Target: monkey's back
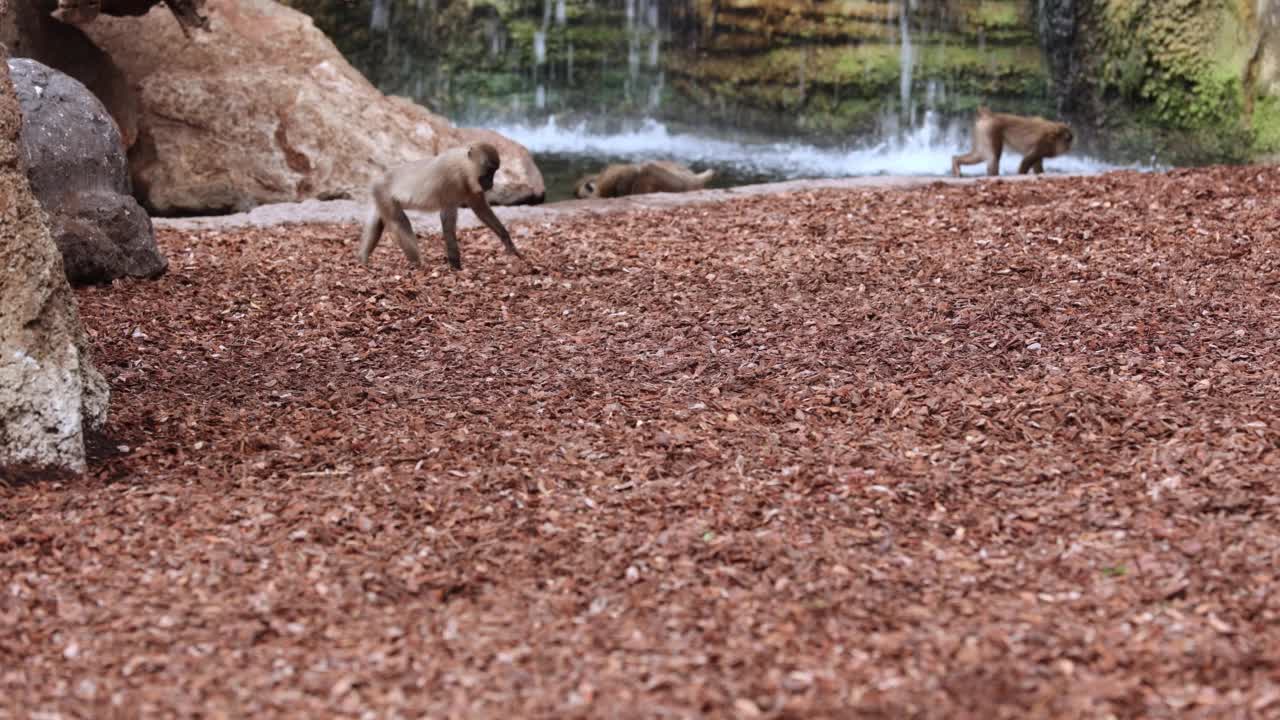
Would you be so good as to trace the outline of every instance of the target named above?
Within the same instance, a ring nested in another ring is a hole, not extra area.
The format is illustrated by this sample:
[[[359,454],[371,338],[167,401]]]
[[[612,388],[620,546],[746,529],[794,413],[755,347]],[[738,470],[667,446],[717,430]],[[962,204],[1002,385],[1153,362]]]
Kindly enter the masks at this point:
[[[457,205],[465,203],[466,195],[452,190],[469,186],[465,171],[467,164],[467,146],[447,150],[434,157],[410,162],[397,167],[381,180],[395,197],[408,199],[404,204],[425,211],[439,211],[447,204]]]
[[[637,165],[633,164],[608,166],[601,174],[597,183],[598,197],[614,197],[661,192],[682,192],[702,188],[710,177],[710,173],[696,174],[686,167],[670,161],[658,161]]]
[[[980,113],[975,123],[975,129],[980,134],[985,134],[985,128],[998,127],[1006,145],[1022,155],[1036,149],[1046,138],[1067,125],[1037,116],[1021,116],[1009,114],[988,112]]]

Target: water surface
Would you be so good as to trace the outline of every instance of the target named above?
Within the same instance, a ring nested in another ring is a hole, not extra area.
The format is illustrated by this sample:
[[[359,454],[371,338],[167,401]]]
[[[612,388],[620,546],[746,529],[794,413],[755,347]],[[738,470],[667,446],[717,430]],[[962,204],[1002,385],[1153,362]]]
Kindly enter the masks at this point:
[[[959,122],[944,126],[935,120],[891,138],[853,138],[845,144],[817,144],[803,139],[769,138],[747,133],[699,128],[674,128],[653,119],[636,123],[634,128],[615,130],[593,130],[585,123],[563,124],[553,117],[539,124],[494,124],[489,127],[527,146],[534,155],[547,183],[547,202],[571,198],[575,180],[611,162],[641,162],[654,159],[677,160],[697,171],[714,168],[716,175],[709,188],[797,179],[886,175],[949,176],[952,156],[968,151],[969,129]],[[1084,151],[1044,161],[1046,174],[1094,174],[1123,166],[1091,157]],[[1001,174],[1016,174],[1021,156],[1005,152],[1001,159]],[[965,167],[965,175],[983,175],[985,166],[981,164]]]

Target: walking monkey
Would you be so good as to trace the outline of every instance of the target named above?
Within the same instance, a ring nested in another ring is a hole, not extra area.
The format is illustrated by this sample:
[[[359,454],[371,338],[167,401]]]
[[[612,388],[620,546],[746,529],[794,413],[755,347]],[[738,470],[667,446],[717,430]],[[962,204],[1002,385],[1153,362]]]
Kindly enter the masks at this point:
[[[1043,158],[1061,155],[1069,151],[1073,140],[1072,132],[1068,125],[1038,117],[1027,117],[1008,114],[994,113],[985,107],[979,107],[974,123],[973,134],[973,148],[969,153],[952,157],[952,175],[961,177],[961,166],[985,161],[988,175],[999,175],[999,162],[1003,148],[1007,146],[1023,155],[1018,172],[1022,175],[1033,169],[1038,175],[1043,172]]]
[[[448,150],[433,158],[408,163],[389,171],[371,185],[372,205],[364,225],[358,255],[361,264],[367,264],[385,229],[389,229],[413,266],[420,266],[421,262],[414,231],[404,210],[439,211],[448,262],[456,270],[462,269],[456,234],[457,211],[459,206],[467,206],[497,235],[508,252],[528,263],[513,243],[509,233],[488,205],[484,193],[493,187],[494,177],[500,165],[499,153],[492,144],[476,143]]]

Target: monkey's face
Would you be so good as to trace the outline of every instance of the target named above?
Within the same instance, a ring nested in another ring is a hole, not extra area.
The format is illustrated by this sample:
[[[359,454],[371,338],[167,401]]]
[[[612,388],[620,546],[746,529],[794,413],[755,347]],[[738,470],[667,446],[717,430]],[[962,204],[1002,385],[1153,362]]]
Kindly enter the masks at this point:
[[[492,190],[496,173],[500,166],[500,160],[497,150],[492,146],[486,143],[481,143],[468,148],[468,156],[476,165],[479,183],[484,191]]]
[[[575,187],[575,197],[582,199],[595,197],[597,176],[592,175],[583,178],[578,181]]]

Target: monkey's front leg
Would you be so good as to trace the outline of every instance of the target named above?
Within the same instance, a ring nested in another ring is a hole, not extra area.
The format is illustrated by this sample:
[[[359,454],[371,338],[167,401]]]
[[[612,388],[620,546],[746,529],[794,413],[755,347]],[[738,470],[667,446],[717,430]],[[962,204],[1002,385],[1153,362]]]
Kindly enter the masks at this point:
[[[475,215],[496,234],[508,252],[512,253],[527,264],[528,260],[523,256],[513,243],[509,233],[491,209],[483,195],[477,195],[469,204]]]
[[[1019,167],[1019,174],[1024,174],[1033,169],[1037,175],[1043,173],[1042,156],[1033,152],[1025,156],[1022,160]]]
[[[986,160],[986,170],[988,176],[999,176],[999,164],[1003,150],[1003,139],[998,129],[992,128],[990,137],[986,139],[982,151]]]
[[[953,156],[952,161],[952,176],[957,177],[962,177],[962,166],[981,162],[984,156],[976,149],[963,155]]]
[[[457,206],[450,206],[440,211],[440,217],[447,258],[454,270],[461,270],[460,255],[456,235]]]

